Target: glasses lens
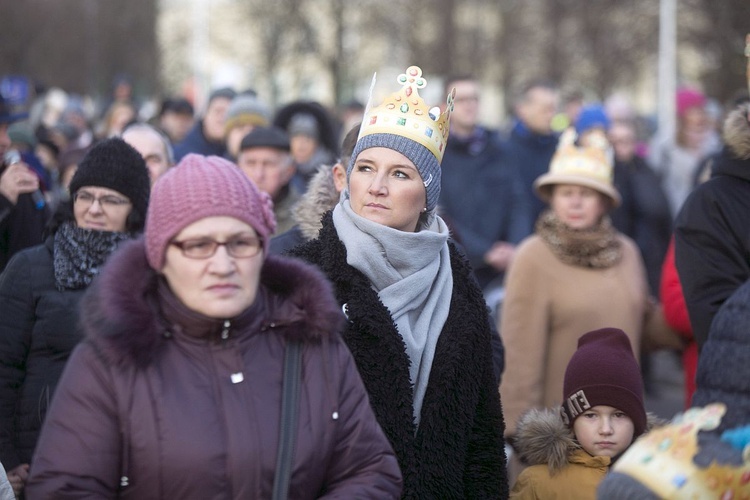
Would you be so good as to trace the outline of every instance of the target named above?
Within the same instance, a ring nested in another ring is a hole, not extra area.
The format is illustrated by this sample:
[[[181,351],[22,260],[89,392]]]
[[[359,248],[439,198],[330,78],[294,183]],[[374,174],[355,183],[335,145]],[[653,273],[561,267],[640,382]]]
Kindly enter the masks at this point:
[[[95,198],[94,196],[89,193],[85,192],[77,192],[75,195],[74,201],[86,205],[92,204]]]
[[[115,208],[120,207],[126,205],[128,201],[118,198],[111,196],[106,196],[101,198],[100,199],[100,203],[105,206],[111,208]]]
[[[192,258],[207,258],[214,254],[218,244],[211,240],[188,240],[183,242],[181,248],[185,256]]]
[[[238,238],[229,241],[225,244],[230,255],[240,258],[253,256],[258,253],[260,246],[260,242],[258,238],[250,237],[244,237]]]

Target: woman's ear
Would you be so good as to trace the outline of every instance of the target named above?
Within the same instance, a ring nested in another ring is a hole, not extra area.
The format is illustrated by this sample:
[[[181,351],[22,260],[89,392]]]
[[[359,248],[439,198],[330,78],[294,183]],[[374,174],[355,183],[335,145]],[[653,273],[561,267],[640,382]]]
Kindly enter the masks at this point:
[[[338,162],[332,166],[332,170],[333,180],[335,188],[339,193],[346,188],[346,168],[342,163]]]

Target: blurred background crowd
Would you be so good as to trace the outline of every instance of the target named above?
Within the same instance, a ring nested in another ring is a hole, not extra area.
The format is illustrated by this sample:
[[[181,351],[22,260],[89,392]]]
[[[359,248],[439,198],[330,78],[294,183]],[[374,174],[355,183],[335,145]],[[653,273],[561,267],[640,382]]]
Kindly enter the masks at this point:
[[[148,195],[151,185],[188,154],[215,155],[231,161],[273,200],[277,227],[269,251],[278,254],[317,236],[322,216],[337,204],[367,104],[383,100],[370,76],[377,68],[379,81],[393,82],[402,68],[418,63],[432,84],[423,96],[430,105],[453,109],[441,168],[442,181],[437,210],[469,261],[497,331],[493,353],[509,436],[520,413],[548,401],[523,402],[523,369],[545,373],[550,388],[562,382],[557,374],[567,361],[551,343],[545,363],[525,362],[520,355],[531,351],[516,341],[536,327],[547,336],[588,331],[587,321],[612,321],[630,334],[645,382],[647,409],[667,418],[692,404],[700,348],[705,341],[713,314],[738,284],[702,312],[700,292],[727,278],[727,260],[701,267],[701,252],[718,246],[690,234],[709,233],[725,215],[745,205],[740,194],[725,208],[709,201],[716,182],[688,201],[698,186],[720,175],[735,187],[746,182],[748,105],[750,5],[746,0],[601,1],[565,0],[534,2],[470,0],[410,1],[281,0],[274,2],[219,0],[140,0],[105,4],[92,0],[63,2],[0,2],[0,118],[0,275],[16,253],[43,243],[59,227],[85,227],[84,219],[60,219],[61,209],[74,206],[111,213]],[[557,221],[555,185],[579,184],[601,195],[596,221]],[[576,151],[559,147],[565,134],[574,134],[581,147],[592,147],[601,137],[611,156],[597,159],[605,174],[581,179],[567,171]],[[123,141],[140,153],[150,177],[136,186],[100,151],[92,171],[96,148],[123,148],[116,159],[125,159]],[[746,241],[727,251],[739,266],[729,281],[747,280]],[[536,270],[572,265],[578,273],[532,283]],[[532,248],[537,235],[555,255],[541,265]],[[135,235],[143,226],[129,217],[111,231]],[[565,240],[569,228],[594,231],[590,241]],[[538,310],[523,307],[546,295],[553,297]],[[728,232],[711,236],[729,247],[736,243]],[[679,280],[689,274],[687,308]],[[596,276],[589,290],[582,279],[593,268]],[[15,403],[11,401],[3,416],[14,419]],[[95,266],[80,284],[84,289],[96,273]],[[562,314],[541,324],[550,309]],[[6,292],[15,289],[5,272]],[[24,381],[5,384],[14,392]],[[61,370],[69,350],[58,356]],[[581,255],[596,246],[598,255]],[[576,295],[583,303],[564,303]],[[745,223],[730,220],[730,230]]]

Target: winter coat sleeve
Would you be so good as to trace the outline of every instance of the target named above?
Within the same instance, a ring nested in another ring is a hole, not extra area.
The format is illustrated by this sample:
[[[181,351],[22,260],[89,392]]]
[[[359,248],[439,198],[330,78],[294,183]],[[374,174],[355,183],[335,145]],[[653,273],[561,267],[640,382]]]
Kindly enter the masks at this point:
[[[506,294],[503,302],[499,328],[505,349],[505,370],[500,388],[506,427],[506,436],[514,435],[516,424],[521,415],[531,408],[543,407],[543,382],[545,377],[544,370],[548,340],[549,318],[549,301],[546,291],[548,287],[544,280],[544,274],[531,246],[527,244],[520,246],[506,277]]]
[[[400,497],[402,486],[402,478],[396,457],[388,440],[376,420],[365,389],[351,354],[342,342],[335,342],[334,346],[335,366],[339,367],[336,378],[339,382],[338,418],[340,425],[337,430],[335,447],[328,465],[325,490],[321,498],[371,498],[383,499]]]
[[[25,378],[26,360],[30,349],[31,337],[35,314],[32,290],[30,261],[25,252],[15,256],[0,277],[0,461],[10,470],[21,464],[15,444],[16,434],[16,410],[19,402],[20,390]]]
[[[16,496],[8,479],[5,470],[0,463],[0,500],[15,500]]]
[[[672,240],[663,264],[660,288],[660,297],[666,322],[677,332],[685,338],[689,340],[693,338],[690,322],[677,270],[675,266],[674,245],[674,240]]]
[[[736,228],[731,226],[732,216],[726,212],[717,198],[722,196],[718,189],[710,190],[709,182],[696,189],[686,201],[677,219],[675,227],[675,260],[695,339],[700,347],[705,343],[712,320],[719,308],[730,295],[746,281],[750,273],[750,263],[744,250],[747,234],[737,234]]]
[[[62,375],[40,436],[26,490],[28,498],[40,499],[67,498],[116,498],[121,458],[121,439],[117,407],[111,374],[92,344],[83,341],[74,351]]]
[[[507,464],[505,455],[504,428],[502,409],[496,381],[491,365],[491,361],[488,354],[483,361],[477,359],[477,365],[484,367],[478,374],[481,379],[479,398],[472,427],[467,449],[467,458],[464,473],[464,498],[507,498],[508,493]]]
[[[44,228],[47,218],[47,210],[37,210],[31,194],[21,194],[15,206],[6,198],[0,194],[0,273],[4,269],[14,255],[22,250],[42,243]]]

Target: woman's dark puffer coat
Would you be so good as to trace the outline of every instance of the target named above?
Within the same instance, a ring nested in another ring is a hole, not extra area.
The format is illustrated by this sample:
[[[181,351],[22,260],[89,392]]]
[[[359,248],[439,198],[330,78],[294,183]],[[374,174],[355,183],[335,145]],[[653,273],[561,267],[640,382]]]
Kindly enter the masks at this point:
[[[148,266],[142,240],[130,243],[113,256],[80,305],[86,340],[76,348],[65,371],[39,441],[27,489],[30,498],[152,498],[239,499],[271,497],[277,458],[285,346],[291,339],[302,342],[301,390],[289,498],[396,498],[401,492],[401,479],[396,459],[374,416],[351,355],[337,333],[343,320],[327,283],[315,268],[286,258],[268,257],[263,266],[258,298],[246,312],[229,322],[205,318],[180,305],[184,321],[167,322],[170,303],[164,297],[164,283]]]
[[[30,461],[55,388],[70,354],[81,338],[77,325],[77,309],[84,290],[56,290],[53,263],[53,238],[49,238],[44,244],[24,250],[16,255],[0,277],[0,460],[7,471]]]

